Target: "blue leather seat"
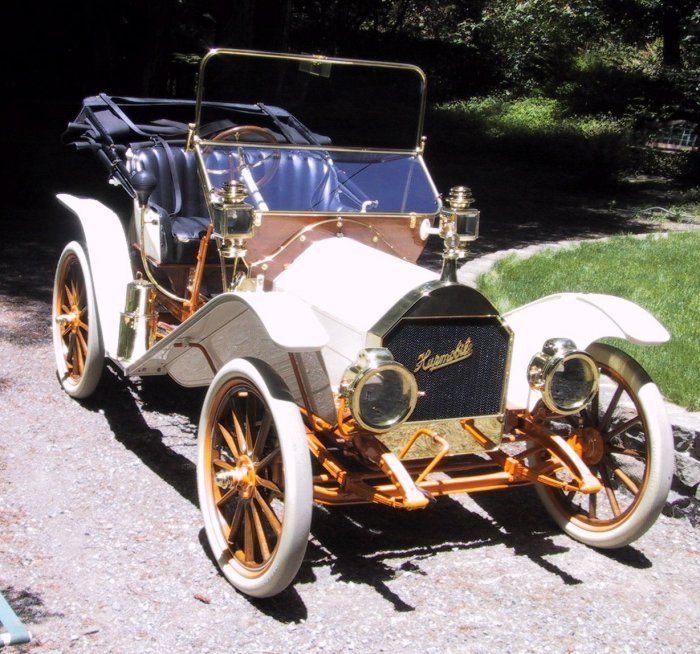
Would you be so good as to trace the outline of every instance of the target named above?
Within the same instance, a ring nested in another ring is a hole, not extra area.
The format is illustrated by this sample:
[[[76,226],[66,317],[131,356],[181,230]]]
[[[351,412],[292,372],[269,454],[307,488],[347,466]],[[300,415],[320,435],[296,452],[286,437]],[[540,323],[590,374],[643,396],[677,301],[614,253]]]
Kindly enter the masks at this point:
[[[150,199],[150,204],[160,214],[161,230],[161,263],[193,263],[201,237],[205,232],[210,221],[197,170],[194,152],[186,152],[183,147],[155,145],[134,151],[134,157],[132,165],[134,170],[147,170],[155,175],[156,187]],[[210,254],[215,256],[215,250],[210,249]]]
[[[200,240],[210,221],[200,181],[194,152],[188,152],[179,146],[164,146],[160,144],[133,150],[132,170],[147,170],[154,174],[157,184],[150,200],[152,207],[159,212],[161,223],[161,263],[192,263],[195,259]],[[358,210],[357,200],[349,198],[338,181],[336,169],[322,153],[313,151],[281,150],[276,157],[269,156],[271,151],[261,148],[258,152],[263,162],[252,169],[255,180],[261,180],[272,166],[277,170],[261,191],[268,209],[272,211],[303,211],[334,212]],[[230,176],[231,163],[225,149],[211,151],[205,160],[214,186],[221,186]],[[210,248],[209,255],[215,257],[215,248]]]

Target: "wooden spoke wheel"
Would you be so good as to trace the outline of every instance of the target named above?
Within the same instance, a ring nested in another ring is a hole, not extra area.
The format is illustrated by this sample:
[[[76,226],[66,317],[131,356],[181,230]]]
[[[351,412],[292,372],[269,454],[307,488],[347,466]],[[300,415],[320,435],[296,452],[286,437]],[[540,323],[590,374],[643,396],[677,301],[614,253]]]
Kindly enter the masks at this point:
[[[76,242],[71,242],[65,248],[59,260],[55,276],[52,311],[52,332],[57,371],[61,384],[68,394],[77,398],[85,398],[92,394],[98,385],[104,365],[104,353],[99,326],[96,316],[94,291],[87,258],[81,245]]]
[[[597,362],[600,373],[600,389],[593,401],[580,415],[554,421],[552,427],[566,436],[601,484],[602,490],[591,495],[572,491],[566,492],[538,484],[537,491],[546,508],[558,524],[572,537],[592,546],[603,548],[621,547],[637,539],[655,522],[666,500],[672,479],[674,456],[673,439],[662,399],[657,388],[639,364],[620,350],[603,344],[593,344],[588,350]],[[558,472],[556,476],[565,481],[571,481],[569,473]]]
[[[270,392],[270,387],[279,387],[282,383],[273,371],[263,364],[253,364],[244,360],[234,360],[225,366],[214,379],[205,400],[199,427],[198,492],[209,543],[225,576],[238,589],[253,596],[266,597],[279,593],[291,583],[302,562],[308,539],[312,506],[311,467],[305,432],[298,407],[285,392],[284,400]]]

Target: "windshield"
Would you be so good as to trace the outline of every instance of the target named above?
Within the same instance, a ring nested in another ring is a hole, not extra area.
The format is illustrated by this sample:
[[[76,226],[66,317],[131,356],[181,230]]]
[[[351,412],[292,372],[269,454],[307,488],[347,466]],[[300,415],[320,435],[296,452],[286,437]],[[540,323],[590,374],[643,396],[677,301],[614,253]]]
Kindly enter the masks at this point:
[[[203,59],[200,71],[197,101],[196,129],[199,136],[207,139],[228,121],[232,126],[251,125],[262,127],[272,133],[280,144],[340,148],[365,148],[391,150],[414,150],[420,145],[425,99],[425,76],[419,68],[410,65],[335,59],[296,55],[278,55],[245,51],[213,50]],[[237,136],[237,141],[252,142],[261,140],[260,135],[244,133]],[[235,107],[235,116],[230,112]]]
[[[333,152],[323,149],[276,149],[250,145],[210,145],[202,148],[203,160],[211,185],[219,188],[232,179],[244,182],[249,192],[248,201],[261,211],[331,213],[433,214],[439,210],[437,194],[420,155],[416,154],[359,152]]]

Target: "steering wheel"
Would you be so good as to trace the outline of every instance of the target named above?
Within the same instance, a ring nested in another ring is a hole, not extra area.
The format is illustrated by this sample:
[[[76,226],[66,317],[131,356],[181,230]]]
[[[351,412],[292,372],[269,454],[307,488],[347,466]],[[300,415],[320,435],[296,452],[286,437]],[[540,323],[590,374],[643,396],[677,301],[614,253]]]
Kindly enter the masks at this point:
[[[276,144],[277,140],[276,136],[269,129],[253,125],[241,125],[223,130],[210,140],[218,142],[227,142],[234,141],[239,142],[243,134],[254,134],[262,137],[266,142]],[[281,159],[279,151],[274,151],[271,155],[263,156],[253,163],[248,160],[245,150],[241,148],[243,157],[248,167],[252,169],[259,166],[272,157],[273,161],[268,170],[260,180],[256,180],[256,184],[259,188],[266,184],[276,174],[280,164]],[[232,173],[235,166],[232,164]]]

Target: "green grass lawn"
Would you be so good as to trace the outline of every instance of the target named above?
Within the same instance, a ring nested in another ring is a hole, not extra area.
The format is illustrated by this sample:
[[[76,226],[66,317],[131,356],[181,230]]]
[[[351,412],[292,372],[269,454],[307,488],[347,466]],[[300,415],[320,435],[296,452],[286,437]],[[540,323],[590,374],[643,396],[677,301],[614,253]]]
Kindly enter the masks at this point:
[[[673,401],[692,410],[700,410],[700,231],[669,234],[668,238],[649,238],[641,240],[626,236],[593,243],[584,243],[572,249],[544,252],[524,260],[510,257],[499,262],[494,269],[479,279],[479,288],[503,312],[546,295],[568,291],[603,293],[620,296],[640,304],[658,318],[673,336],[670,342],[660,346],[638,346],[614,338],[610,341],[636,358],[655,380],[664,395]]]

